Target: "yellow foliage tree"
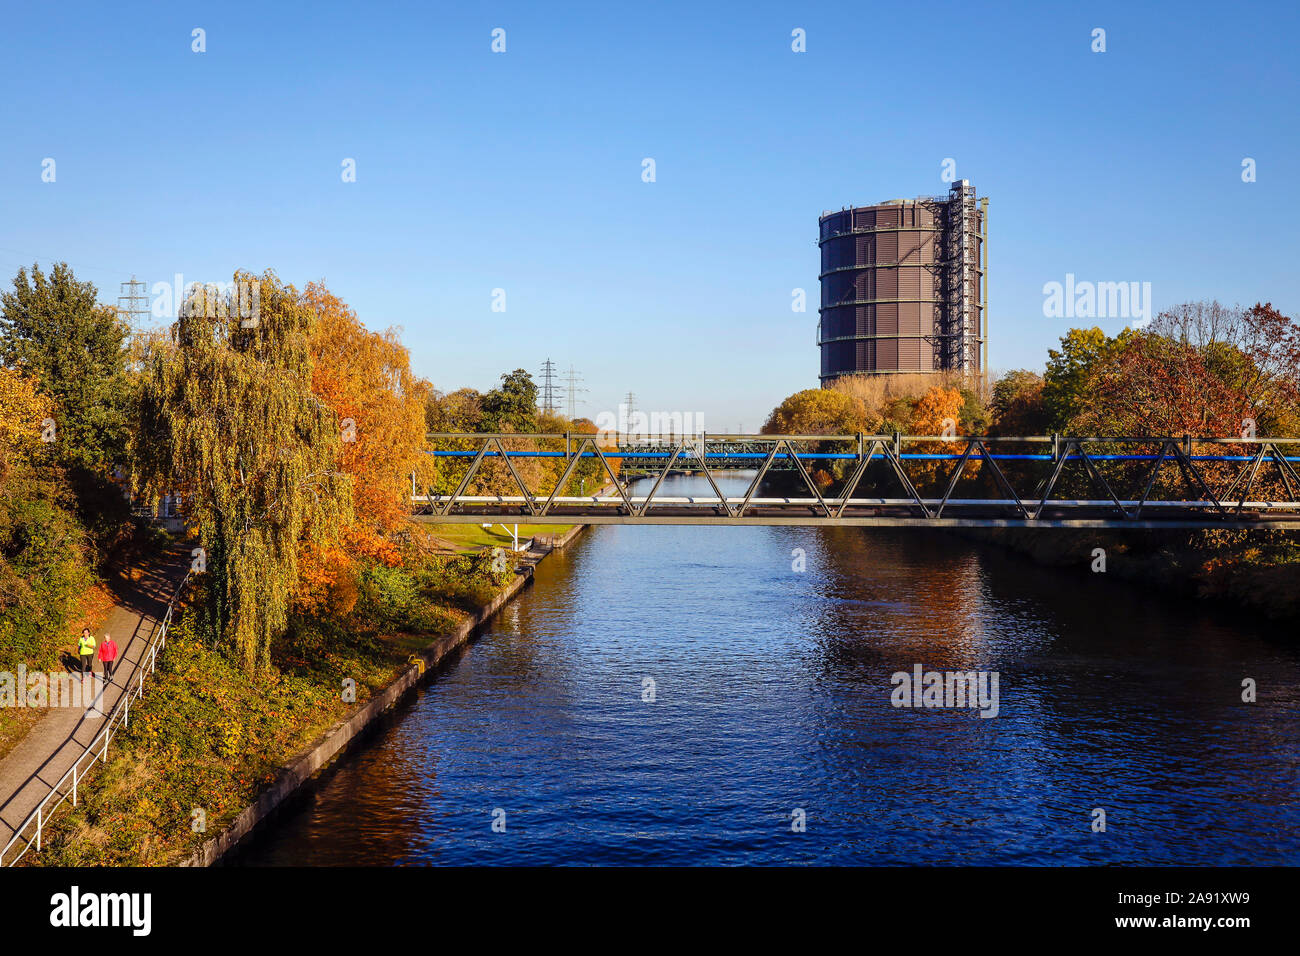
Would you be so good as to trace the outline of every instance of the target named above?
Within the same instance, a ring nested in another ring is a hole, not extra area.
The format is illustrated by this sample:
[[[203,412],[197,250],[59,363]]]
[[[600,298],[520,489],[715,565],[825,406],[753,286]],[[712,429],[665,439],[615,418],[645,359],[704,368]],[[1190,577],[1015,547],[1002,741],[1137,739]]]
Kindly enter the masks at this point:
[[[854,434],[860,431],[871,431],[872,424],[861,401],[840,391],[819,388],[800,391],[786,398],[769,416],[762,428],[763,434]]]
[[[28,459],[39,446],[43,421],[50,416],[51,403],[37,389],[35,383],[15,369],[0,367],[0,476],[4,475],[11,466]]]
[[[871,417],[860,399],[841,391],[817,388],[800,391],[786,398],[769,416],[762,428],[763,434],[846,435],[872,431],[879,422]],[[819,462],[809,465],[812,478],[821,489],[830,486],[842,468]],[[803,447],[800,451],[837,452],[847,451],[847,447],[830,447],[839,443],[818,443],[811,447]]]

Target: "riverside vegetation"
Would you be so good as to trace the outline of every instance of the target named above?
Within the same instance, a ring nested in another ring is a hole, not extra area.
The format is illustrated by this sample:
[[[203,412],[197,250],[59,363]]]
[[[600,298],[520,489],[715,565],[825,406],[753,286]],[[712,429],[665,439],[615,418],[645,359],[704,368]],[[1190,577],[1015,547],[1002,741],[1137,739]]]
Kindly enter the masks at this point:
[[[1246,309],[1196,301],[1166,310],[1143,329],[1126,329],[1111,337],[1098,328],[1069,329],[1040,372],[1018,369],[999,376],[990,387],[952,375],[855,376],[838,379],[825,389],[809,389],[791,395],[773,410],[762,430],[772,434],[880,434],[939,435],[949,423],[956,435],[1084,435],[1238,437],[1300,437],[1300,324],[1265,303]],[[1109,557],[1106,572],[1182,594],[1222,600],[1276,618],[1300,621],[1300,546],[1294,533],[1261,531],[1073,532],[1069,534],[1016,529],[970,532],[970,536],[1012,547],[1045,564],[1089,568],[1094,548],[1103,548]],[[921,494],[941,494],[953,464],[943,462],[911,469]],[[1140,488],[1144,465],[1102,464],[1101,469],[1116,488]],[[1276,470],[1261,469],[1252,497],[1287,500],[1287,489]],[[870,495],[896,493],[884,465],[868,471],[859,491]],[[811,472],[820,489],[834,494],[847,480],[843,463]],[[973,461],[958,484],[965,490],[981,487],[991,498],[1003,495]],[[1031,492],[1039,476],[1027,465],[1006,462],[1004,469],[1017,489]],[[1221,494],[1237,474],[1231,464],[1207,465],[1206,477]],[[1087,480],[1066,470],[1060,490],[1066,496],[1095,497]],[[1176,468],[1167,468],[1158,477],[1154,494],[1182,491]],[[912,446],[908,450],[936,452],[952,450],[939,441]],[[1215,446],[1232,454],[1253,454],[1253,446]],[[791,488],[799,477],[788,473],[772,480]],[[1042,451],[1026,445],[1013,450]]]
[[[61,263],[50,272],[20,270],[0,316],[0,670],[53,668],[71,646],[71,635],[106,609],[103,581],[157,559],[176,544],[144,518],[165,495],[184,501],[184,546],[203,558],[181,599],[165,653],[138,709],[74,811],[59,815],[45,830],[43,852],[23,858],[29,865],[176,863],[253,799],[281,765],[392,679],[413,653],[494,599],[512,575],[508,565],[486,551],[465,553],[409,519],[412,480],[437,490],[458,480],[457,463],[441,465],[424,452],[428,429],[595,432],[594,425],[537,412],[537,388],[523,369],[503,375],[501,387],[482,394],[465,389],[444,395],[414,373],[396,331],[373,332],[321,282],[298,290],[271,273],[236,273],[231,285],[259,304],[254,322],[212,288],[193,287],[168,330],[133,333],[114,308],[98,304],[96,290]],[[0,746],[13,745],[40,711],[0,711]],[[563,463],[529,462],[527,480],[553,483]],[[481,491],[499,488],[509,475],[493,461],[476,482]],[[597,477],[585,463],[574,481]]]

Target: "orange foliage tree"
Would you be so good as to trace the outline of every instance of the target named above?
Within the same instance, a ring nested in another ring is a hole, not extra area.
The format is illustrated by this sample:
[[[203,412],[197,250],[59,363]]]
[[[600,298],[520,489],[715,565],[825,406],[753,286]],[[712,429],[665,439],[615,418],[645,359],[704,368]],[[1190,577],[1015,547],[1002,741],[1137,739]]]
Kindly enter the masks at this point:
[[[958,389],[937,385],[931,387],[914,402],[908,424],[910,432],[915,435],[954,437],[961,434],[960,418],[965,399]],[[956,461],[933,461],[909,462],[908,472],[917,487],[936,488],[947,480],[956,466]],[[965,444],[937,441],[917,443],[909,446],[904,451],[921,454],[960,454],[965,448]],[[973,476],[979,471],[979,458],[971,458],[963,471],[963,476]]]
[[[410,517],[411,474],[425,470],[426,403],[431,385],[411,372],[408,350],[401,344],[396,330],[368,331],[352,309],[327,289],[323,281],[307,284],[302,300],[317,316],[312,339],[313,393],[336,413],[342,429],[341,470],[352,478],[356,520],[341,534],[339,548],[308,548],[304,558],[299,598],[305,605],[319,604],[348,576],[356,557],[373,558],[395,566],[401,558],[394,538]]]
[[[945,428],[951,425],[950,435],[959,434],[959,422],[964,400],[958,389],[933,386],[917,399],[914,405],[909,425],[913,433],[919,435],[941,435],[945,433]]]

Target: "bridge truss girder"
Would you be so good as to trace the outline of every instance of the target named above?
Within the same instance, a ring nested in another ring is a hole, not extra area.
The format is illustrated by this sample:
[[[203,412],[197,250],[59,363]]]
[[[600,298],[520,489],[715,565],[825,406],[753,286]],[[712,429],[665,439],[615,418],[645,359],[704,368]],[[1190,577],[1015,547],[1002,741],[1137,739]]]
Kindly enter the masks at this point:
[[[733,450],[709,451],[709,437],[686,436],[648,453],[605,449],[590,435],[505,435],[454,434],[429,436],[433,439],[479,444],[477,451],[432,451],[436,455],[473,457],[469,468],[451,495],[413,494],[416,520],[440,523],[472,523],[490,519],[554,525],[599,524],[834,525],[869,527],[968,527],[1300,529],[1300,478],[1286,450],[1300,444],[1298,439],[1235,439],[1175,437],[1030,437],[858,435],[714,436],[714,449],[730,445]],[[720,464],[734,469],[737,444],[768,449],[742,497],[723,495],[714,473]],[[510,459],[522,456],[565,458],[565,469],[548,496],[530,492]],[[469,489],[484,460],[502,456],[520,495],[469,495]],[[573,497],[561,495],[582,460],[599,459],[615,493]],[[1118,460],[1150,463],[1139,497],[1120,498],[1100,464]],[[922,497],[908,472],[909,461],[955,461],[941,497]],[[656,463],[654,483],[647,494],[634,496],[609,461],[633,454]],[[797,473],[809,493],[807,497],[758,497],[761,482],[778,461]],[[854,462],[841,490],[831,498],[823,494],[804,463],[819,458]],[[999,460],[1050,461],[1051,471],[1028,496],[1018,493]],[[674,469],[701,472],[714,495],[688,498],[659,496],[664,479]],[[887,465],[903,496],[895,498],[854,497],[867,470],[875,461]],[[957,494],[959,482],[972,462],[978,462],[1000,493],[1000,498],[974,498]],[[1096,496],[1089,498],[1052,498],[1069,463],[1079,462]],[[1250,496],[1266,463],[1276,466],[1287,500],[1252,500]],[[1198,462],[1232,462],[1240,466],[1225,493],[1215,496]],[[1180,498],[1151,497],[1164,466],[1175,465],[1191,495]],[[564,438],[564,452],[508,451],[503,444]],[[1000,454],[990,449],[1009,443],[1051,445],[1046,454]],[[1194,445],[1252,448],[1250,455],[1193,455]],[[903,450],[915,442],[952,450],[942,454],[909,454]],[[831,453],[799,447],[850,443],[854,452]],[[1107,447],[1136,445],[1148,449],[1139,454],[1106,454]]]

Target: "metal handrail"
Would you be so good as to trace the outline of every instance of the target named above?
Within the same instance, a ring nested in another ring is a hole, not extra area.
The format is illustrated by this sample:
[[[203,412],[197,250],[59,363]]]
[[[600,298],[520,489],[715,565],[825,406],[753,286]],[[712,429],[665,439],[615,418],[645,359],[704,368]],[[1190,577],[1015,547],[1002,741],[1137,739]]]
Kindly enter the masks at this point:
[[[770,442],[786,440],[830,442],[839,441],[879,441],[930,442],[940,441],[955,442],[976,440],[986,443],[1049,443],[1071,441],[1101,444],[1125,444],[1160,443],[1168,441],[1189,442],[1193,444],[1300,444],[1300,437],[1163,435],[1159,436],[1076,436],[1060,434],[1017,436],[959,434],[950,436],[939,435],[850,433],[828,434],[784,434],[713,432],[692,434],[650,434],[634,433],[637,439],[670,439],[676,441],[704,436],[711,441],[737,440]],[[428,432],[426,439],[484,440],[493,438],[527,440],[577,438],[598,438],[600,433],[580,433]],[[627,432],[620,430],[618,435],[627,436]]]
[[[156,670],[157,654],[164,646],[176,603],[191,575],[190,570],[178,585],[140,658],[139,679],[133,689],[129,682],[117,703],[109,714],[104,728],[86,747],[67,772],[59,779],[18,828],[0,853],[0,866],[14,866],[35,843],[36,852],[40,852],[43,827],[55,810],[71,797],[73,807],[77,805],[77,783],[98,760],[107,760],[109,742],[118,726],[128,727],[131,698],[140,699],[144,689],[146,660],[150,674]],[[34,824],[35,830],[34,839],[28,838],[20,851],[8,863],[4,862],[6,855]],[[81,763],[88,753],[92,758],[83,768]],[[70,780],[70,788],[60,792]]]

